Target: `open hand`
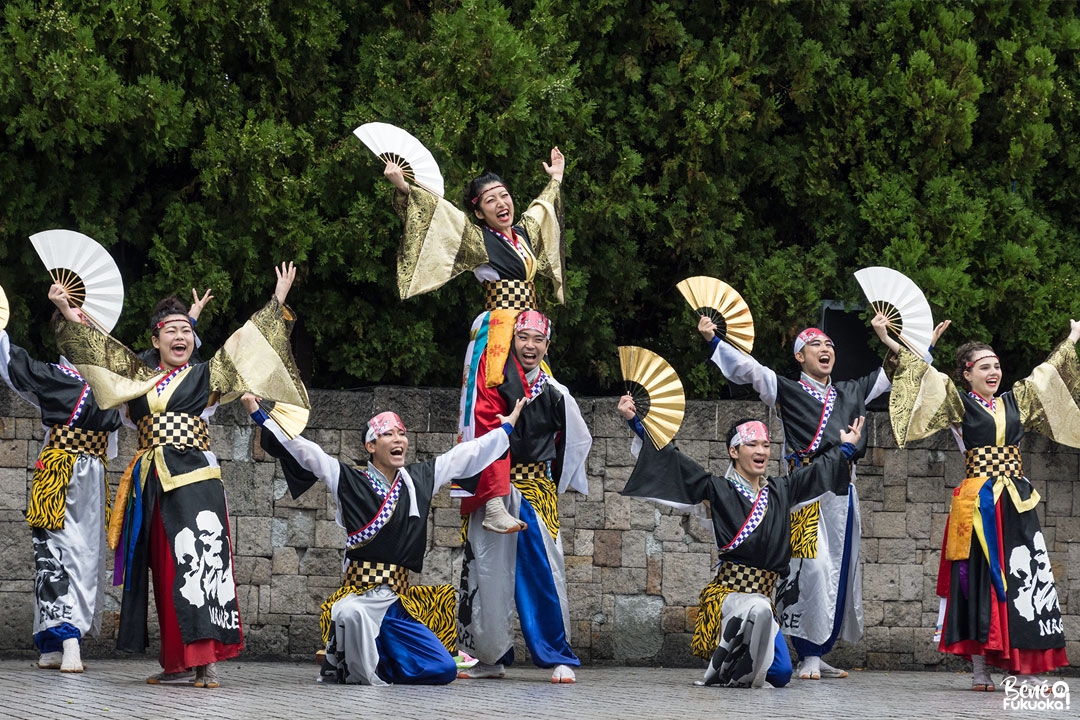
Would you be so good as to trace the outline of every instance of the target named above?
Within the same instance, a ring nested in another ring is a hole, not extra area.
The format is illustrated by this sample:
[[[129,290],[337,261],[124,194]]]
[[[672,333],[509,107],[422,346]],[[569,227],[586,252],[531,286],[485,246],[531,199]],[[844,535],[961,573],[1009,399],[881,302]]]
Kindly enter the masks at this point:
[[[291,261],[287,263],[283,262],[279,268],[275,266],[275,271],[277,278],[277,282],[274,295],[280,304],[284,306],[287,295],[296,277],[296,267]]]
[[[865,422],[865,416],[860,416],[854,420],[852,424],[848,426],[847,431],[840,431],[840,438],[842,443],[850,443],[854,445],[858,443],[861,437]]]
[[[557,146],[551,149],[550,161],[550,166],[547,162],[542,163],[545,171],[550,177],[560,182],[562,181],[565,170],[565,157]]]
[[[208,287],[202,297],[200,298],[196,289],[192,287],[193,303],[189,310],[189,315],[192,319],[197,320],[206,304],[214,297],[211,293],[211,291]]]

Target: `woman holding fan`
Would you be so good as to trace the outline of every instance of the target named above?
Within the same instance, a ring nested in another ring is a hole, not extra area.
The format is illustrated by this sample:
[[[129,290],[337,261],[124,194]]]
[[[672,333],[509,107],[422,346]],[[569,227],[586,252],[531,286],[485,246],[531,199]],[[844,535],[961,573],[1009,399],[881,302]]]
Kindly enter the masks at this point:
[[[307,396],[290,353],[289,337],[293,315],[283,304],[296,274],[292,263],[276,268],[277,286],[271,301],[232,336],[208,363],[190,363],[196,341],[187,307],[170,297],[157,305],[150,320],[153,346],[159,353],[160,365],[151,368],[110,336],[80,323],[64,287],[54,284],[50,297],[68,320],[57,327],[58,344],[93,387],[99,403],[109,408],[127,402],[127,415],[138,428],[138,451],[121,479],[109,532],[110,545],[117,548],[116,579],[125,584],[117,643],[119,650],[143,652],[147,644],[148,570],[153,570],[154,593],[161,636],[160,662],[164,671],[148,679],[149,684],[175,684],[214,688],[219,684],[215,662],[237,656],[243,645],[233,568],[228,516],[220,467],[209,447],[207,420],[220,402],[250,392],[266,399],[307,407]]]
[[[534,281],[538,274],[553,280],[556,300],[564,303],[565,257],[560,187],[565,171],[565,158],[557,147],[551,150],[549,163],[542,163],[550,182],[515,223],[513,199],[501,177],[489,172],[471,180],[464,193],[464,213],[442,198],[419,186],[409,186],[399,165],[388,162],[384,174],[396,188],[393,206],[405,222],[404,237],[398,260],[398,286],[402,299],[433,290],[469,269],[484,286],[485,310],[474,320],[465,357],[459,413],[459,441],[476,437],[475,413],[479,382],[490,388],[500,386],[512,341],[515,318],[523,310],[538,309]],[[521,531],[525,525],[508,513],[504,504],[510,488],[489,487],[483,482],[475,494],[462,500],[462,514],[484,509],[483,527],[499,534]],[[588,487],[583,476],[570,483],[574,488]]]
[[[890,418],[899,447],[951,427],[965,456],[966,477],[954,492],[942,551],[937,593],[947,599],[940,650],[972,659],[974,670],[972,690],[993,691],[995,687],[987,665],[997,666],[1030,686],[1044,683],[1037,675],[1068,664],[1060,609],[1046,544],[1035,509],[1041,497],[1024,475],[1019,443],[1026,431],[1039,431],[1058,443],[1080,448],[1080,366],[1075,345],[1080,338],[1080,322],[1072,319],[1069,335],[1033,373],[998,396],[1002,374],[1001,363],[991,346],[978,342],[965,343],[957,350],[957,385],[888,335],[888,320],[879,313],[871,323],[884,344],[899,356],[890,402]]]

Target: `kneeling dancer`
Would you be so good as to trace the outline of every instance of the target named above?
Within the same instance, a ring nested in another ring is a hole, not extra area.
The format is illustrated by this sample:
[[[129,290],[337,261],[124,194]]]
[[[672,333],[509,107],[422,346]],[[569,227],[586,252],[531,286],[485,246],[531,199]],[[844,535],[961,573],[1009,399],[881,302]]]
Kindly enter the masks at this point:
[[[651,442],[642,442],[644,429],[636,418],[633,398],[626,394],[619,403],[619,413],[629,421],[636,434],[631,451],[639,457],[622,495],[649,499],[705,518],[704,500],[711,506],[711,523],[720,556],[717,575],[701,592],[699,612],[691,647],[693,653],[710,661],[702,684],[742,687],[784,686],[793,674],[790,657],[776,618],[773,595],[778,580],[787,575],[792,545],[790,507],[825,491],[840,492],[848,482],[848,476],[835,470],[854,456],[865,418],[859,417],[840,435],[841,444],[828,450],[812,465],[796,468],[787,477],[766,477],[771,442],[763,422],[751,419],[738,420],[726,434],[731,464],[722,478],[711,474],[669,444],[657,452]]]
[[[303,437],[289,439],[249,395],[241,399],[262,430],[260,444],[268,454],[280,460],[294,499],[318,481],[325,483],[336,501],[336,522],[347,530],[344,585],[325,601],[320,622],[326,650],[320,681],[372,685],[401,684],[447,684],[456,678],[457,666],[451,653],[455,648],[455,593],[452,585],[410,586],[409,571],[422,572],[427,539],[427,518],[433,495],[454,479],[467,486],[469,479],[508,451],[510,434],[525,402],[518,402],[507,416],[500,416],[502,429],[458,445],[436,459],[404,465],[409,442],[402,421],[394,412],[384,412],[368,420],[365,447],[371,458],[367,470],[346,466]]]

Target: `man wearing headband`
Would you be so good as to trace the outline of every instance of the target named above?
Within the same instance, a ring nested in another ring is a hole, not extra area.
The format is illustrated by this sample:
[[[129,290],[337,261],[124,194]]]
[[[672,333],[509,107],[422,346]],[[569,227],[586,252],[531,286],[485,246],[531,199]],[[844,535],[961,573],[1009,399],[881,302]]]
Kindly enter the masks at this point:
[[[793,672],[786,644],[771,604],[778,585],[788,573],[792,550],[791,509],[827,491],[840,493],[849,480],[842,470],[855,453],[865,418],[859,417],[838,433],[840,441],[815,461],[779,478],[766,476],[771,447],[766,424],[754,419],[738,420],[727,433],[729,468],[723,477],[716,477],[677,450],[672,442],[657,451],[638,419],[633,398],[626,394],[617,407],[636,434],[630,451],[638,457],[635,467],[621,494],[625,496],[644,498],[695,515],[713,531],[720,558],[716,577],[702,591],[691,651],[710,661],[702,684],[742,687],[784,686]]]
[[[542,363],[550,344],[551,322],[536,310],[519,313],[514,325],[513,345],[500,383],[488,387],[486,357],[479,359],[474,418],[476,436],[495,430],[499,413],[524,398],[528,404],[510,440],[510,453],[486,468],[474,496],[462,499],[461,511],[467,518],[459,613],[459,644],[481,663],[461,673],[462,678],[503,677],[505,664],[512,660],[514,633],[512,618],[516,606],[529,652],[535,665],[553,669],[552,683],[569,683],[575,680],[574,668],[581,664],[570,647],[569,610],[556,496],[568,487],[587,493],[586,458],[592,440],[577,405],[565,387],[552,378]]]
[[[778,599],[781,622],[801,659],[797,674],[801,679],[844,678],[848,672],[831,666],[822,659],[839,639],[854,643],[863,637],[861,578],[857,570],[861,526],[858,497],[854,484],[837,483],[838,492],[827,491],[792,509],[797,513],[804,510],[818,517],[817,538],[827,537],[834,541],[794,548],[789,582]],[[892,387],[882,367],[861,378],[833,382],[831,375],[837,358],[834,342],[823,330],[811,327],[800,332],[793,343],[794,356],[802,371],[797,381],[777,374],[717,336],[717,326],[707,317],[702,316],[697,329],[711,346],[711,359],[731,383],[751,384],[765,404],[776,411],[781,420],[789,469],[808,464],[840,442],[840,433],[856,418],[865,414],[867,404]],[[854,479],[855,462],[865,454],[865,438],[859,444],[850,466],[840,462],[834,469],[844,479]],[[948,325],[944,324],[935,329],[934,343]]]
[[[271,456],[279,460],[294,500],[319,480],[327,486],[336,503],[336,522],[347,531],[343,586],[325,601],[320,621],[326,653],[320,676],[320,682],[378,685],[393,684],[446,684],[456,678],[457,666],[451,653],[456,649],[455,594],[452,585],[409,586],[409,571],[421,573],[427,544],[429,510],[433,496],[453,479],[471,487],[469,479],[506,452],[524,401],[513,404],[506,416],[499,415],[500,428],[474,441],[461,443],[434,459],[406,464],[409,441],[402,419],[393,412],[382,412],[367,421],[364,446],[371,458],[366,470],[345,465],[302,436],[290,439],[258,405],[255,397],[244,395],[241,401],[261,428],[260,446]]]

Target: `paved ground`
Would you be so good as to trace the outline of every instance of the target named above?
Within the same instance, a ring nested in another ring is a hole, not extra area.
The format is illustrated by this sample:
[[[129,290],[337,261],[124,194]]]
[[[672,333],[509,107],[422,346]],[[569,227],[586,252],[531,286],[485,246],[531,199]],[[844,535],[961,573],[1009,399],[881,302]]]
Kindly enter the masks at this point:
[[[697,687],[692,684],[700,675],[693,669],[586,667],[579,671],[576,685],[551,685],[549,672],[533,668],[510,668],[505,680],[459,681],[443,687],[405,687],[322,686],[315,683],[316,666],[277,662],[223,662],[221,687],[215,690],[145,685],[145,677],[157,671],[156,663],[145,659],[129,660],[92,660],[86,673],[75,676],[37,669],[31,660],[0,660],[0,718],[185,718],[256,718],[260,720],[341,717],[362,717],[482,720],[488,718],[680,718],[796,718],[805,719],[872,718],[876,719],[1021,717],[1032,718],[1076,718],[1080,704],[1080,679],[1071,677],[1071,707],[1066,710],[1003,710],[1004,692],[976,693],[967,690],[970,676],[950,673],[856,671],[846,680],[808,682],[795,680],[787,689],[758,691]]]

